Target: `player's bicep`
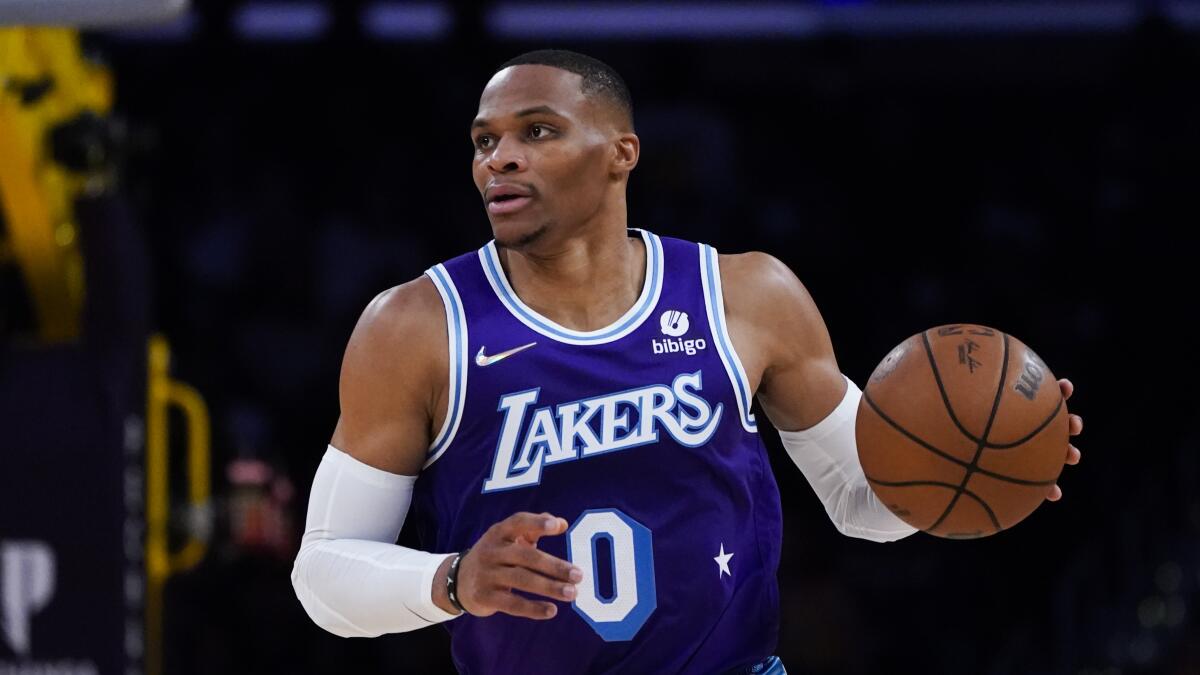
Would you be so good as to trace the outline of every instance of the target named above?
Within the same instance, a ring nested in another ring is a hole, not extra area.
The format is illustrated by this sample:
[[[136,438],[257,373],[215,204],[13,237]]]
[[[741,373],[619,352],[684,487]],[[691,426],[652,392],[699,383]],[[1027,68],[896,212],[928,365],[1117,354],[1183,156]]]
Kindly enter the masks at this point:
[[[797,431],[811,428],[831,413],[845,395],[847,385],[834,358],[808,358],[778,369],[765,382],[759,393],[759,400],[770,421],[778,430]]]
[[[757,397],[775,428],[789,431],[809,428],[819,422],[835,408],[845,393],[846,385],[835,356],[827,327],[812,297],[802,283],[786,265],[771,257],[764,255],[758,290],[756,294],[760,326],[764,326],[767,334],[761,342],[767,358]]]
[[[340,417],[331,442],[334,447],[371,466],[397,474],[416,475],[422,467],[431,439],[431,429],[437,416],[436,405],[445,386],[436,375],[447,373],[446,327],[439,297],[429,280],[422,278],[381,294],[365,310],[348,343],[343,361],[339,385]]]

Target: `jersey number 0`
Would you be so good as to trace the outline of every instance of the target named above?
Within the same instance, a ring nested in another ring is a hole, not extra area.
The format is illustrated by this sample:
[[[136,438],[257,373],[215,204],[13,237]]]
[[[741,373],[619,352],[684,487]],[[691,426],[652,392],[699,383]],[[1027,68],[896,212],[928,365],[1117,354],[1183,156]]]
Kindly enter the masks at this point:
[[[586,510],[567,531],[567,558],[582,570],[583,578],[577,586],[577,596],[571,607],[606,641],[626,641],[632,639],[656,608],[656,595],[651,530],[618,509]],[[608,539],[607,553],[612,582],[611,597],[602,597],[598,575],[598,543],[602,539]]]

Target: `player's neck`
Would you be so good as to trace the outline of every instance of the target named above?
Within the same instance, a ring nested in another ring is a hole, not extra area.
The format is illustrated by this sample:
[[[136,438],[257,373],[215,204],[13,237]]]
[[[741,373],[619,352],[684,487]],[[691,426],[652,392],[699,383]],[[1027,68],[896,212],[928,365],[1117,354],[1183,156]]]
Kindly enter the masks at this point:
[[[641,237],[630,237],[623,223],[618,227],[610,225],[588,227],[564,237],[549,236],[535,245],[521,250],[505,249],[500,252],[501,263],[513,289],[525,304],[552,321],[571,329],[585,331],[601,328],[617,320],[634,305],[642,290],[645,279],[646,250]]]

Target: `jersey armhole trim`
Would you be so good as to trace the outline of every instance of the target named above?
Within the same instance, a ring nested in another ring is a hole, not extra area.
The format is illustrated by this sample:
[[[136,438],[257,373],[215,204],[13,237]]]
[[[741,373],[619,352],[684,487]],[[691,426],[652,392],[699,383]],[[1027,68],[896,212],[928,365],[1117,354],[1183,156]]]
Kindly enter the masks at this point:
[[[426,270],[426,274],[433,282],[443,302],[446,314],[449,356],[449,389],[446,416],[442,426],[430,447],[423,468],[428,468],[444,453],[453,440],[460,425],[465,402],[468,370],[467,364],[468,334],[464,309],[458,292],[444,265],[439,264]]]
[[[757,433],[757,425],[755,415],[751,413],[752,402],[746,374],[728,333],[724,308],[719,264],[716,251],[710,245],[698,244],[699,249],[701,276],[706,312],[711,332],[714,337],[718,353],[731,382],[738,405],[740,422],[747,433]]]

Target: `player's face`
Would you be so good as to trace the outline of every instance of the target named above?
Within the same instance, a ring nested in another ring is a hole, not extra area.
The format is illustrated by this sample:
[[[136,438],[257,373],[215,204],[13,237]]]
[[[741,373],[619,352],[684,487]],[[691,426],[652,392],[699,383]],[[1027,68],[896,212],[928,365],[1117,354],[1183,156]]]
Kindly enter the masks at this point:
[[[601,106],[589,101],[581,91],[581,76],[560,69],[541,65],[521,65],[500,70],[485,87],[471,131],[474,153],[472,168],[474,181],[481,194],[497,241],[501,246],[518,246],[530,243],[547,231],[578,226],[600,211],[611,181],[607,161],[611,154],[612,123]]]

